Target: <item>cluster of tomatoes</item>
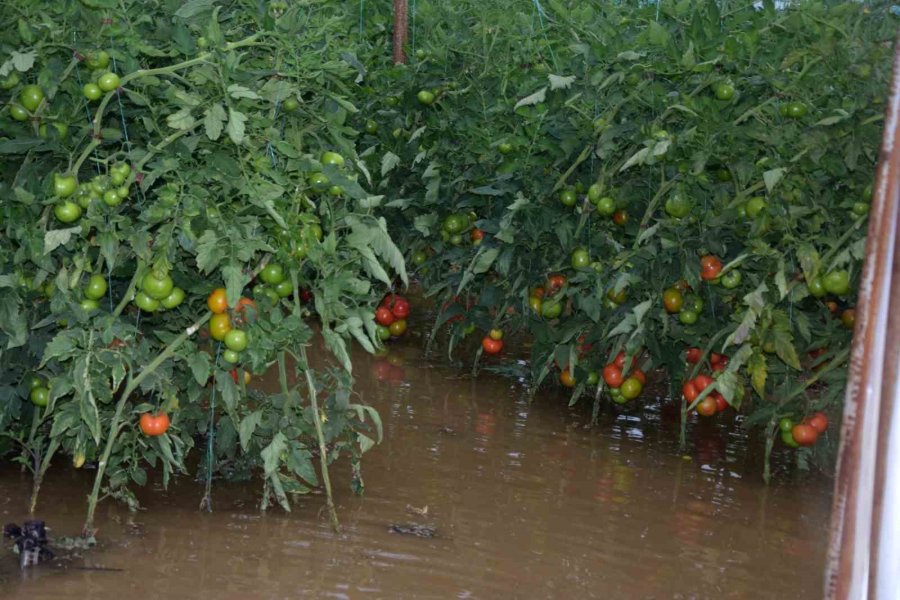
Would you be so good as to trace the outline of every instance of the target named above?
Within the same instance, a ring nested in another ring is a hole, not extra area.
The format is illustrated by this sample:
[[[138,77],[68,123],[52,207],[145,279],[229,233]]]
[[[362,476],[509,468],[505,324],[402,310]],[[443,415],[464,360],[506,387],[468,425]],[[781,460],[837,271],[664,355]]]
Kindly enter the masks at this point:
[[[132,170],[128,163],[120,162],[110,166],[107,174],[100,174],[94,177],[89,181],[79,184],[75,176],[55,173],[53,177],[53,194],[59,201],[54,207],[54,214],[59,221],[66,224],[74,223],[81,218],[83,211],[88,209],[92,203],[102,203],[111,208],[118,206],[130,196],[130,185]]]
[[[696,323],[704,307],[704,302],[699,296],[690,292],[690,289],[686,282],[681,281],[664,291],[662,297],[664,307],[667,313],[678,316],[680,322],[685,325],[690,325]]]
[[[503,331],[499,329],[495,328],[490,330],[488,334],[483,337],[482,344],[483,351],[487,354],[495,355],[501,352],[503,348]]]
[[[91,55],[84,58],[84,64],[92,70],[91,76],[89,81],[82,86],[82,93],[85,99],[92,102],[99,100],[107,93],[113,92],[118,89],[121,83],[119,75],[112,71],[108,70],[110,63],[110,56],[106,51],[100,50]]]
[[[821,412],[817,412],[812,415],[805,418],[799,423],[795,423],[791,418],[787,417],[780,419],[779,424],[782,441],[788,446],[794,448],[801,446],[811,446],[815,444],[819,436],[827,430],[829,423],[827,416]]]
[[[217,288],[207,297],[207,306],[213,314],[209,322],[209,334],[213,339],[224,343],[225,349],[222,354],[223,359],[226,363],[234,365],[240,362],[241,358],[240,353],[246,349],[250,340],[248,334],[237,326],[252,320],[256,317],[257,306],[254,301],[243,297],[238,300],[230,315],[225,288]]]
[[[565,285],[567,280],[564,274],[550,274],[544,286],[536,286],[530,290],[528,303],[530,308],[534,313],[547,319],[553,319],[557,318],[561,315],[563,308],[563,302],[557,297]]]
[[[467,214],[461,213],[454,213],[446,217],[442,225],[441,236],[443,241],[456,246],[462,245],[465,240],[464,234],[468,231],[468,238],[473,245],[477,246],[481,244],[484,237],[484,232],[473,225],[477,217],[473,211]]]
[[[286,298],[292,295],[293,291],[293,286],[291,281],[287,279],[283,268],[280,264],[274,263],[268,263],[259,273],[259,279],[263,282],[254,286],[254,293],[256,297],[265,296],[269,298],[276,305],[282,298]]]
[[[136,293],[133,301],[138,308],[145,312],[151,313],[173,309],[180,305],[185,299],[185,291],[175,285],[170,275],[160,271],[152,270],[145,275],[140,284],[140,290]],[[92,302],[93,309],[97,308],[97,301],[106,291],[106,283],[101,276],[93,275],[90,279],[84,293],[86,299],[82,304],[83,308],[86,302]]]
[[[598,214],[605,217],[609,217],[617,226],[624,226],[628,220],[628,213],[623,209],[618,207],[618,204],[615,199],[603,193],[603,188],[598,184],[593,184],[587,190],[587,199],[595,208]],[[559,199],[560,203],[567,207],[575,207],[578,202],[578,194],[584,191],[580,183],[575,186],[570,186],[562,189],[559,195]]]
[[[625,370],[625,351],[620,351],[611,363],[606,364],[602,371],[603,379],[610,389],[610,394],[613,401],[619,404],[623,404],[640,396],[646,383],[646,375],[641,369],[637,368],[637,357],[633,357],[629,369]]]
[[[701,373],[683,384],[682,391],[686,404],[690,405],[714,382],[714,378],[708,374]],[[697,404],[696,409],[701,416],[712,416],[727,409],[729,405],[722,394],[717,391],[713,391]],[[727,356],[713,352],[710,356],[710,365],[714,373],[724,371],[729,361]],[[697,364],[702,358],[702,349],[693,346],[686,351],[686,362],[690,364]]]
[[[380,340],[386,341],[392,338],[398,338],[404,335],[407,329],[407,319],[410,313],[410,304],[406,298],[396,294],[388,294],[382,300],[375,312],[376,330],[377,335]]]

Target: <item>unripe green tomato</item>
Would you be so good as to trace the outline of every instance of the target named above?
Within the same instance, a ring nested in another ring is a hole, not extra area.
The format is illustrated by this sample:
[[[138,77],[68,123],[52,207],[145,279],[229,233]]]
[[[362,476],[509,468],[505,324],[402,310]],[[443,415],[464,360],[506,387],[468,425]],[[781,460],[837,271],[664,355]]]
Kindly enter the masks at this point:
[[[237,364],[240,360],[240,356],[239,352],[230,349],[226,349],[222,354],[222,357],[225,362],[231,364]]]

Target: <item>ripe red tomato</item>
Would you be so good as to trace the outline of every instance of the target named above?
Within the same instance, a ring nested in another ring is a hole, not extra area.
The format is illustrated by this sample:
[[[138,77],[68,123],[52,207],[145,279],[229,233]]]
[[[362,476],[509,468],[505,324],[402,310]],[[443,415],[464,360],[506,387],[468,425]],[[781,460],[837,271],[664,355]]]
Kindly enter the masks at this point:
[[[718,410],[717,404],[715,399],[710,395],[705,398],[697,405],[696,409],[699,414],[703,416],[711,416],[715,415]]]
[[[630,372],[630,376],[635,378],[641,382],[642,386],[646,384],[646,374],[642,370],[638,369],[634,369]]]
[[[542,299],[545,295],[545,290],[543,286],[535,286],[530,292],[530,297]]]
[[[399,298],[394,301],[393,307],[391,307],[391,311],[396,319],[404,319],[408,317],[410,313],[410,305],[408,301],[402,298]]]
[[[607,364],[603,370],[603,377],[605,382],[612,388],[618,388],[622,384],[623,378],[622,369],[615,364]]]
[[[503,340],[496,340],[492,339],[489,335],[485,335],[482,341],[482,347],[485,353],[490,354],[497,354],[502,351],[503,345]]]
[[[794,440],[799,446],[812,446],[816,441],[819,434],[817,430],[810,425],[804,424],[803,423],[794,426],[791,433]]]
[[[560,274],[554,274],[549,277],[548,280],[550,291],[550,295],[552,295],[564,286],[567,280],[565,276]]]
[[[686,403],[690,404],[694,402],[699,394],[692,380],[683,384],[682,390]]]
[[[217,288],[208,297],[207,303],[209,310],[215,314],[223,314],[228,308],[225,288]]]
[[[721,412],[727,409],[729,406],[723,395],[718,392],[715,392],[709,395],[714,398],[717,408],[717,412]]]
[[[710,255],[706,255],[701,258],[700,262],[701,270],[700,275],[703,280],[707,281],[715,279],[721,271],[723,266],[720,260],[716,256]]]
[[[702,354],[702,350],[696,347],[692,347],[687,349],[686,356],[686,361],[691,364],[695,364],[701,360]]]
[[[140,417],[139,423],[141,431],[147,436],[151,437],[163,435],[169,427],[170,423],[170,419],[166,413],[161,413],[154,415],[147,413],[143,413]]]
[[[245,385],[249,384],[252,378],[251,374],[247,371],[243,371],[243,378]],[[238,382],[238,373],[237,369],[233,369],[229,372],[235,384],[239,383]]]
[[[628,219],[628,213],[623,210],[617,210],[612,214],[612,219],[615,224],[619,226],[623,226],[627,223]]]
[[[477,245],[483,240],[484,236],[484,232],[478,228],[473,228],[470,233],[470,239],[473,244]]]
[[[700,374],[694,378],[693,383],[698,392],[699,393],[704,391],[708,386],[712,384],[714,380],[709,376],[704,374]]]
[[[710,355],[710,362],[714,365],[722,361],[724,359],[728,360],[727,359],[724,355],[714,352],[713,351]]]
[[[385,326],[389,326],[395,321],[395,317],[389,308],[383,306],[378,308],[375,312],[375,319],[378,324]]]
[[[808,418],[806,422],[817,431],[818,434],[822,434],[827,430],[829,422],[827,417],[824,413],[820,412],[816,412],[813,416]]]

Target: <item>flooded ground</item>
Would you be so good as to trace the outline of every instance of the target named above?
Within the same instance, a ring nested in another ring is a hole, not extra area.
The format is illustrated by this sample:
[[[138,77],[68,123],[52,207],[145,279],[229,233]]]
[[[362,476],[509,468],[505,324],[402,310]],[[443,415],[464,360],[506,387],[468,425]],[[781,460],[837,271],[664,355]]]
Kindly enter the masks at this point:
[[[320,512],[324,498],[315,495],[296,502],[293,513],[258,513],[256,485],[217,483],[212,514],[197,511],[203,487],[187,479],[166,491],[154,486],[138,494],[147,510],[134,514],[108,500],[98,509],[100,547],[82,556],[20,574],[13,554],[0,551],[0,581],[7,599],[214,598],[218,600],[313,598],[410,598],[801,599],[821,597],[831,483],[821,476],[783,475],[769,489],[761,484],[759,451],[738,430],[721,420],[695,426],[687,452],[677,452],[678,413],[654,403],[624,412],[607,408],[598,427],[589,430],[589,407],[566,408],[567,398],[550,390],[531,403],[516,382],[486,374],[471,382],[456,370],[424,362],[418,340],[393,348],[390,359],[355,355],[361,396],[379,410],[385,423],[385,442],[367,454],[363,467],[368,491],[363,499],[350,494],[346,462],[337,466],[336,498],[344,531],[335,536]],[[51,472],[43,490],[39,516],[60,536],[79,532],[92,474],[63,467]],[[30,481],[8,464],[0,470],[0,520],[23,521]],[[437,536],[431,540],[389,532],[390,525],[409,523],[436,526]]]

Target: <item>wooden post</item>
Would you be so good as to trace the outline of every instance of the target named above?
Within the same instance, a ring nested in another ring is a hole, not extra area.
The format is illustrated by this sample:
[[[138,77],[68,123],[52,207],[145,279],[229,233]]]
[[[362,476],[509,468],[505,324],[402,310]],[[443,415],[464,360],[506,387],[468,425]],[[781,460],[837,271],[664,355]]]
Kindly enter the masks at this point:
[[[405,50],[408,38],[408,0],[393,0],[393,60],[395,64],[401,63],[405,64],[407,61]]]
[[[898,234],[900,191],[900,44],[895,51],[894,70],[873,199],[870,211],[866,254],[857,307],[857,318],[852,348],[832,513],[826,581],[826,597],[830,600],[893,600],[900,598],[900,577],[896,574],[900,560],[900,432],[900,310],[900,240]]]

